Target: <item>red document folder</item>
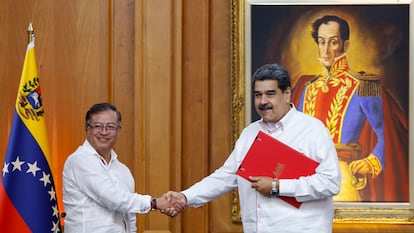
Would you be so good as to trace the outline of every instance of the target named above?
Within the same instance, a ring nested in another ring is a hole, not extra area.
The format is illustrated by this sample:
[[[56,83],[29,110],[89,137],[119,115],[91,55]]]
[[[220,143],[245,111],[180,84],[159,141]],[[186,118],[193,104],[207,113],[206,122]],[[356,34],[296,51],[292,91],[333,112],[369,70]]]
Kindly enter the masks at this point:
[[[257,136],[247,153],[238,170],[236,173],[240,176],[248,180],[249,180],[249,176],[265,176],[282,179],[291,179],[298,178],[302,176],[308,176],[314,174],[315,170],[319,163],[300,152],[261,131],[260,130]],[[301,206],[302,203],[297,201],[294,197],[278,196],[283,200],[297,208]]]

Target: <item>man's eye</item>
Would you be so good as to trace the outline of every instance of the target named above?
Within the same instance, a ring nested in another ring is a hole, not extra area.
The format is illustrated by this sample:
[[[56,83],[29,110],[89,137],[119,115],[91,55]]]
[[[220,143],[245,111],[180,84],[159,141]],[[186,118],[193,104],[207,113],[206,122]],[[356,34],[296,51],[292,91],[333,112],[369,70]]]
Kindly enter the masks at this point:
[[[117,127],[113,125],[109,125],[105,128],[107,128],[107,130],[115,130]]]

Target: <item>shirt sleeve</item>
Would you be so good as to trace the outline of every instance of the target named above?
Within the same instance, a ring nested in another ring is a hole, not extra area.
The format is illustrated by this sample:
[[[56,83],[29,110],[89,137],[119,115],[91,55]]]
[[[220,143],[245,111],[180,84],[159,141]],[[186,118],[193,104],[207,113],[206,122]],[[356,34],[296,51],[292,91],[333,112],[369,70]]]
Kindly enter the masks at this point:
[[[226,161],[221,167],[216,170],[211,174],[189,188],[181,192],[187,197],[187,205],[195,207],[198,207],[224,194],[237,187],[237,178],[236,171],[238,167],[237,164],[241,164],[236,161],[235,151],[233,151]]]
[[[70,197],[71,193],[81,192],[81,193],[97,203],[113,211],[124,213],[146,213],[150,211],[150,202],[151,196],[126,191],[117,188],[117,180],[113,178],[110,171],[106,168],[102,161],[96,156],[88,154],[84,154],[80,152],[79,156],[71,156],[66,162],[64,170],[64,180],[66,188],[71,189],[68,193],[65,198],[68,201],[78,202],[81,201],[91,201],[89,200],[70,200],[77,197],[76,196]]]
[[[125,220],[126,218],[126,223],[128,226],[128,230],[129,230],[128,232],[132,233],[136,233],[137,229],[136,224],[136,215],[134,214],[126,214],[125,217],[126,215]]]
[[[297,201],[302,202],[321,199],[333,196],[339,193],[341,180],[340,172],[337,153],[331,138],[325,127],[321,123],[309,130],[312,135],[308,135],[305,137],[307,141],[303,142],[306,149],[305,153],[320,163],[316,170],[315,174],[297,179],[281,179],[279,182],[279,195],[286,196],[295,197]]]

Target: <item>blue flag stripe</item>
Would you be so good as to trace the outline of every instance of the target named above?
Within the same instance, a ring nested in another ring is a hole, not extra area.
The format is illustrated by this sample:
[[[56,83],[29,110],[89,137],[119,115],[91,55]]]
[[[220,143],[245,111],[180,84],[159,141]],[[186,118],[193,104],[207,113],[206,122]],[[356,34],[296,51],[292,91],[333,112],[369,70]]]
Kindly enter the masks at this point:
[[[36,233],[53,232],[54,224],[58,224],[57,203],[53,178],[49,165],[41,149],[35,139],[20,118],[15,110],[5,161],[5,164],[8,164],[8,173],[3,172],[3,185],[9,197],[31,230]]]

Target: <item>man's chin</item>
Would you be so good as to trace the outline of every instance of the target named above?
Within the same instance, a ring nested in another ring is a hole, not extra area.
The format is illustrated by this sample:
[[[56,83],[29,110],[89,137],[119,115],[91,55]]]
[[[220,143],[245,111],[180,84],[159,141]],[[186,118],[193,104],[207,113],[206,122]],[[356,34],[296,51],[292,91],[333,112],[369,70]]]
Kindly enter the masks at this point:
[[[322,63],[325,67],[329,67],[328,68],[332,66],[332,62],[330,61],[325,61],[327,62],[322,62]]]
[[[272,118],[266,117],[262,117],[264,122],[269,123],[277,122]]]

